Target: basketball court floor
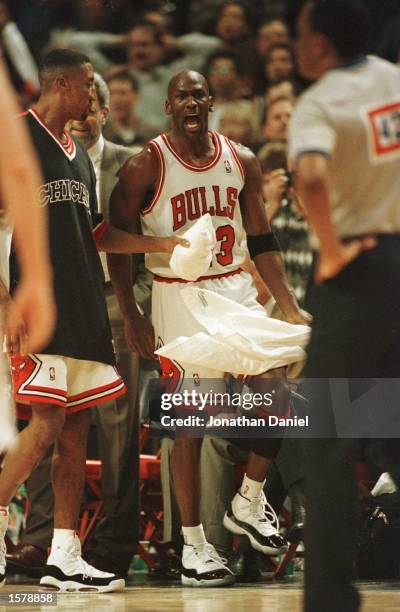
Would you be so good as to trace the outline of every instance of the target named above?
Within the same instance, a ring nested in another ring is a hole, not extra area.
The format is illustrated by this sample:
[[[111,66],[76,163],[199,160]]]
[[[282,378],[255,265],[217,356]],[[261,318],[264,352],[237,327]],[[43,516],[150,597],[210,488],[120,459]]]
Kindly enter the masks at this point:
[[[127,587],[123,592],[99,594],[67,594],[57,595],[57,605],[25,603],[14,603],[16,594],[29,594],[38,593],[37,581],[19,581],[10,579],[9,583],[0,591],[0,610],[27,612],[35,610],[43,610],[99,612],[127,612],[131,611],[146,612],[291,612],[302,612],[302,581],[296,576],[289,582],[273,582],[267,578],[262,582],[255,584],[238,584],[229,588],[182,588],[179,583],[150,581],[128,580]],[[398,612],[400,608],[400,582],[371,582],[359,584],[363,599],[362,612]]]

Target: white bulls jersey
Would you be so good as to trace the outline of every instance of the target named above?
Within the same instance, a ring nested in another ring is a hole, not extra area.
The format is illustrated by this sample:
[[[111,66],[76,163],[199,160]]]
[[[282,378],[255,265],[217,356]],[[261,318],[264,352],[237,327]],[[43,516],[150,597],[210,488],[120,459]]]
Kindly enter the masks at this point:
[[[153,199],[142,211],[142,230],[144,235],[165,236],[185,233],[203,214],[210,213],[216,234],[217,242],[209,272],[209,276],[221,275],[238,269],[245,258],[245,253],[241,245],[243,230],[242,219],[239,202],[239,196],[244,184],[244,168],[231,141],[216,132],[210,132],[214,143],[215,150],[213,158],[203,165],[195,165],[182,159],[175,150],[167,134],[163,134],[150,142],[156,154],[158,162],[158,177]],[[172,278],[176,277],[169,265],[170,254],[146,254],[146,266],[156,275]]]

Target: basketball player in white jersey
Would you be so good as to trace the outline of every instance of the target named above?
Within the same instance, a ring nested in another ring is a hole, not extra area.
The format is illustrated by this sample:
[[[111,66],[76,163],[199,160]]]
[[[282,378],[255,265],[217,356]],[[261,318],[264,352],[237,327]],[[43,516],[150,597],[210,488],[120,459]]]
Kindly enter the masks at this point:
[[[165,112],[172,118],[172,129],[149,143],[140,153],[125,164],[111,202],[111,218],[117,227],[131,229],[140,214],[144,234],[155,235],[166,232],[181,233],[193,225],[198,218],[207,213],[211,215],[218,243],[208,275],[197,280],[196,285],[215,292],[255,310],[264,311],[256,301],[256,291],[250,276],[239,269],[246,256],[240,244],[244,227],[247,232],[249,250],[261,275],[282,309],[286,322],[306,324],[310,318],[300,309],[286,281],[282,259],[266,218],[262,194],[261,171],[255,156],[247,149],[208,129],[208,116],[212,103],[207,82],[200,73],[184,70],[170,80]],[[153,290],[153,318],[155,333],[149,322],[141,316],[135,304],[131,287],[130,264],[126,257],[109,256],[109,270],[124,318],[128,345],[145,357],[153,357],[155,346],[165,344],[180,335],[190,336],[201,329],[179,296],[185,281],[176,277],[169,266],[169,256],[149,256],[146,264],[155,275]],[[217,586],[232,583],[233,575],[222,562],[213,546],[206,542],[199,515],[199,457],[201,440],[177,437],[171,465],[176,497],[180,510],[184,539],[182,583],[196,586]],[[228,522],[234,532],[247,534],[255,547],[270,554],[277,554],[286,544],[270,522],[266,520],[262,490],[266,469],[266,460],[252,453],[241,489],[233,501]],[[161,359],[163,374],[175,378],[177,383],[200,385],[203,379],[222,379],[224,373],[211,368],[198,370],[189,365]],[[283,376],[275,370],[267,376]]]

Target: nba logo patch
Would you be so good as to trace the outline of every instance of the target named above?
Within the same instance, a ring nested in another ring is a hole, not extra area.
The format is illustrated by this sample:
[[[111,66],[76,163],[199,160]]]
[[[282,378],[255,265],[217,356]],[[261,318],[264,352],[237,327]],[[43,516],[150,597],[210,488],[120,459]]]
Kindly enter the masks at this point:
[[[229,160],[225,160],[224,162],[225,168],[227,173],[231,173],[232,172],[232,168],[230,163]]]
[[[50,367],[49,370],[49,377],[51,381],[54,381],[56,377],[55,370],[55,368],[54,367]]]
[[[193,376],[194,383],[196,386],[200,386],[200,378],[198,374],[199,373],[194,373]]]

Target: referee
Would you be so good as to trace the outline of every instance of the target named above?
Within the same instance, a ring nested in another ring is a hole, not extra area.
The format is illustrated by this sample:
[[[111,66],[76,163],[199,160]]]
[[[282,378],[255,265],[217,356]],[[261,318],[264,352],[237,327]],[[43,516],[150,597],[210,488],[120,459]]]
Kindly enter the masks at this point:
[[[316,283],[310,292],[306,307],[314,317],[305,375],[311,388],[310,421],[317,427],[321,426],[320,435],[335,434],[335,424],[329,396],[329,378],[374,378],[399,377],[400,368],[400,68],[385,61],[365,54],[368,46],[370,20],[364,3],[359,0],[304,0],[296,18],[298,63],[303,76],[316,82],[301,96],[292,119],[289,132],[290,156],[297,175],[297,186],[315,237],[315,247],[319,254],[316,267]],[[359,610],[360,598],[352,583],[357,526],[355,473],[352,440],[330,437],[307,440],[307,489],[308,502],[305,612],[352,612]]]

